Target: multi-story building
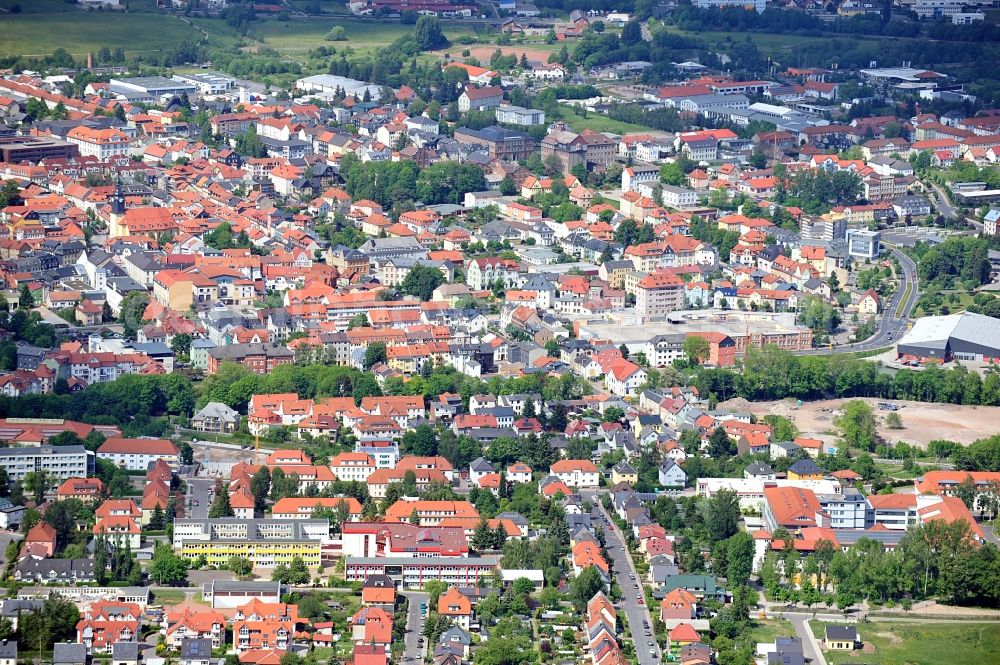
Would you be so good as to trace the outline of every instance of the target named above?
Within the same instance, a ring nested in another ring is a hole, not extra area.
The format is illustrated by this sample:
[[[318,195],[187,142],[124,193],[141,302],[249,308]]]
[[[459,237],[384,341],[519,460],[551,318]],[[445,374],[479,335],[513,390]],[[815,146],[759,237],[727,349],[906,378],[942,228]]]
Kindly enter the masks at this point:
[[[81,156],[93,156],[102,160],[106,160],[119,155],[127,155],[130,151],[130,141],[128,136],[121,131],[113,128],[105,129],[97,129],[85,126],[78,126],[69,131],[66,136],[67,141],[77,146]]]
[[[429,580],[439,580],[447,584],[465,587],[477,587],[480,580],[488,579],[495,574],[499,563],[499,556],[480,556],[478,557],[429,557],[413,558],[391,557],[347,557],[345,568],[345,581],[349,582],[366,580],[374,575],[386,575],[395,582],[405,587],[420,587]]]
[[[323,544],[329,537],[329,521],[308,519],[254,519],[218,518],[214,519],[182,519],[174,521],[173,546],[178,554],[193,559],[204,555],[209,565],[222,566],[233,556],[247,557],[254,566],[272,567],[282,563],[289,565],[294,557],[300,557],[307,567],[320,566]]]
[[[585,130],[579,134],[562,129],[554,129],[541,141],[541,155],[543,159],[550,156],[554,156],[559,159],[563,166],[564,171],[569,172],[574,166],[582,164],[589,168],[595,166],[606,166],[616,157],[617,149],[617,142],[602,134],[589,130]]]
[[[469,287],[474,290],[492,289],[498,279],[504,284],[504,288],[509,289],[516,287],[520,278],[519,269],[519,264],[515,261],[498,257],[478,258],[470,261],[467,271],[466,282]]]
[[[54,447],[47,446],[16,448],[0,448],[0,467],[6,471],[10,482],[24,479],[28,472],[43,471],[50,475],[63,479],[93,475],[95,468],[95,453],[80,445]]]
[[[503,98],[503,91],[501,87],[497,86],[480,87],[468,86],[459,97],[458,104],[460,112],[467,112],[472,110],[479,111],[487,110],[499,107]]]
[[[682,334],[667,334],[653,336],[646,342],[644,352],[651,367],[664,367],[672,365],[675,360],[684,356],[683,348],[686,335]]]
[[[683,281],[675,275],[666,273],[652,273],[639,280],[636,290],[636,312],[644,319],[648,319],[664,317],[671,312],[684,309],[685,297],[685,287]]]
[[[223,362],[236,362],[247,367],[256,374],[268,374],[277,366],[292,363],[294,359],[294,352],[289,348],[272,343],[246,343],[244,344],[232,344],[213,348],[208,351],[208,374],[215,374]]]
[[[97,457],[110,461],[120,467],[131,470],[146,471],[150,465],[159,460],[165,461],[173,468],[179,467],[179,449],[168,439],[141,438],[133,439],[114,437],[106,440],[97,450]]]
[[[336,511],[341,509],[346,510],[347,519],[354,520],[359,519],[362,509],[361,505],[354,497],[284,497],[273,504],[271,515],[273,519],[301,520],[310,519],[316,510],[328,509]]]
[[[485,146],[491,158],[507,161],[518,161],[531,155],[534,151],[534,140],[527,133],[516,130],[503,128],[498,126],[492,126],[479,130],[468,128],[460,128],[455,130],[455,139],[462,143]]]
[[[880,240],[881,234],[877,231],[872,231],[865,229],[849,229],[847,232],[847,243],[848,255],[855,259],[866,260],[864,259],[872,260],[878,257],[880,250]]]
[[[342,528],[343,555],[347,557],[395,557],[402,558],[435,557],[452,557],[467,556],[469,552],[466,530],[463,526],[419,526],[407,523],[369,522],[350,522],[344,524]]]
[[[543,110],[510,105],[500,105],[495,109],[496,117],[496,122],[504,124],[511,124],[523,126],[532,126],[545,124],[545,114]]]
[[[817,495],[823,513],[822,526],[826,526],[836,529],[867,529],[875,524],[875,512],[866,497],[853,488],[848,488],[843,494]]]
[[[366,453],[350,452],[342,452],[330,460],[330,468],[339,481],[345,481],[366,482],[368,478],[376,469],[376,464],[374,458]]]
[[[550,468],[550,473],[558,478],[568,486],[572,488],[597,487],[599,483],[599,473],[595,465],[588,460],[561,460],[554,463]]]

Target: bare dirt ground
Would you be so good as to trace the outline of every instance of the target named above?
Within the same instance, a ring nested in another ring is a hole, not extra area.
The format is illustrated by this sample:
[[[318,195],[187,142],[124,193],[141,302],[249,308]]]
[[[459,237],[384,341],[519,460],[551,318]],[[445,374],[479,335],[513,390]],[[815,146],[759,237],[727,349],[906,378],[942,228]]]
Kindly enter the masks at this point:
[[[884,439],[892,443],[903,441],[925,447],[932,440],[945,439],[968,445],[978,439],[990,436],[1000,431],[1000,407],[969,406],[896,400],[890,402],[901,407],[898,411],[905,429],[895,430],[884,427],[884,418],[888,411],[878,410],[878,402],[890,400],[863,399],[873,407],[880,422],[879,433]],[[793,421],[803,436],[811,436],[832,443],[837,439],[833,420],[847,399],[823,400],[803,403],[797,410],[793,399],[769,402],[748,402],[739,398],[723,403],[720,407],[745,411],[761,416],[773,414],[787,417]]]

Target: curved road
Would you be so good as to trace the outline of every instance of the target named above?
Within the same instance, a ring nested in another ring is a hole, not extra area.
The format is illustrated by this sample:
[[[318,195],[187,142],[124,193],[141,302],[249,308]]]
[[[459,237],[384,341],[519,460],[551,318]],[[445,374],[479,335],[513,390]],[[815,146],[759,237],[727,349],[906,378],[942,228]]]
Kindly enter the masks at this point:
[[[910,316],[914,310],[919,294],[919,289],[916,264],[909,256],[893,247],[890,252],[899,260],[902,273],[899,287],[884,305],[883,316],[878,323],[878,328],[872,336],[862,342],[798,351],[796,355],[824,355],[828,354],[867,351],[885,347],[899,339],[906,331]]]

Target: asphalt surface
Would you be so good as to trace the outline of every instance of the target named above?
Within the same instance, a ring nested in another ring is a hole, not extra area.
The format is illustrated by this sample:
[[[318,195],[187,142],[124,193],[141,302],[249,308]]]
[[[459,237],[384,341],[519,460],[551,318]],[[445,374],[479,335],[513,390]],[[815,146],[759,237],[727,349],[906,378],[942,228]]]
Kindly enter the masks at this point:
[[[909,321],[919,296],[919,289],[916,263],[908,256],[894,247],[891,252],[899,261],[902,274],[899,287],[887,301],[883,303],[883,315],[874,334],[863,342],[810,349],[794,352],[798,355],[823,355],[874,350],[894,344],[906,332]]]
[[[813,633],[808,623],[812,615],[808,614],[792,613],[778,614],[774,616],[782,616],[790,621],[796,632],[796,636],[801,639],[803,647],[803,653],[809,663],[813,665],[827,665],[819,642]]]
[[[408,598],[408,607],[406,629],[404,641],[405,645],[402,662],[419,663],[423,662],[424,648],[418,644],[418,640],[422,635],[425,619],[421,616],[420,603],[429,603],[429,595],[423,592],[413,591],[401,591],[401,594]]]
[[[629,635],[634,645],[639,665],[654,665],[660,662],[661,650],[652,631],[653,624],[645,600],[643,586],[617,526],[613,523],[604,525],[608,553],[611,558],[611,564],[618,586],[622,590],[623,598],[619,603],[619,608],[624,611],[628,621]],[[599,506],[600,516],[610,519],[600,502],[595,500],[595,505]],[[646,637],[645,625],[649,625],[650,636]],[[643,596],[643,604],[638,603],[637,596]]]
[[[186,506],[185,505],[186,513],[191,519],[202,519],[207,518],[212,499],[209,495],[209,491],[214,485],[214,480],[207,478],[193,478],[189,477],[185,479],[187,487]]]
[[[940,186],[933,182],[929,182],[930,187],[934,191],[935,197],[934,203],[942,216],[949,219],[954,219],[958,217],[958,213],[950,203],[945,193]]]

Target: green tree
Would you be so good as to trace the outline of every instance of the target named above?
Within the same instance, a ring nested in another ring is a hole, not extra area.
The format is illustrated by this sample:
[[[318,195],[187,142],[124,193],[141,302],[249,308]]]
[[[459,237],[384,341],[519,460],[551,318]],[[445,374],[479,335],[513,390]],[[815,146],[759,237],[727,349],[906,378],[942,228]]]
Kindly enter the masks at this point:
[[[722,490],[713,495],[705,504],[705,525],[708,531],[709,538],[713,541],[720,541],[731,537],[737,532],[738,524],[741,515],[738,496],[734,490]]]
[[[250,490],[254,498],[255,507],[255,511],[262,512],[266,507],[266,501],[271,489],[271,473],[267,466],[263,466],[251,477]]]
[[[209,518],[213,519],[225,517],[234,517],[234,512],[230,503],[229,494],[226,487],[222,487],[216,494],[209,511]]]
[[[587,603],[596,593],[604,588],[604,583],[598,570],[593,566],[589,566],[580,572],[570,583],[570,596],[575,606],[579,608],[585,607]]]
[[[369,369],[376,364],[386,362],[387,357],[386,350],[386,344],[383,342],[373,342],[375,343],[370,343],[366,349],[364,362],[365,370]]]
[[[418,264],[413,266],[402,283],[401,290],[408,295],[412,295],[425,302],[430,300],[435,289],[445,281],[445,278],[441,271],[433,267]]]
[[[414,38],[418,48],[422,51],[434,50],[447,47],[449,42],[442,32],[438,19],[432,16],[422,15],[416,22],[414,32]]]
[[[710,354],[710,345],[707,339],[703,337],[695,335],[688,335],[683,342],[683,351],[688,360],[691,364],[696,365],[709,358]]]
[[[253,566],[250,560],[247,557],[233,556],[227,561],[226,568],[235,574],[239,577],[247,577],[252,574]]]
[[[186,581],[189,564],[188,560],[174,554],[169,545],[159,543],[154,550],[150,570],[150,578],[155,582],[162,585],[175,586]]]
[[[148,524],[148,529],[155,531],[163,530],[166,525],[166,518],[163,510],[158,503],[154,508]]]
[[[834,425],[840,430],[841,438],[850,446],[866,451],[873,451],[876,441],[876,420],[871,406],[860,400],[853,400],[844,404],[841,410],[841,414],[834,418]]]
[[[130,339],[135,339],[137,331],[145,322],[143,318],[144,313],[149,303],[149,295],[148,291],[143,290],[141,291],[130,291],[122,300],[119,319],[123,325],[125,336]]]
[[[300,585],[308,583],[311,578],[309,572],[300,556],[294,556],[290,564],[280,564],[275,567],[272,576],[272,580],[281,582],[290,585]]]
[[[747,584],[752,571],[755,549],[753,537],[748,532],[738,532],[727,540],[727,565],[726,572],[727,580],[731,588],[738,586],[743,586]]]

